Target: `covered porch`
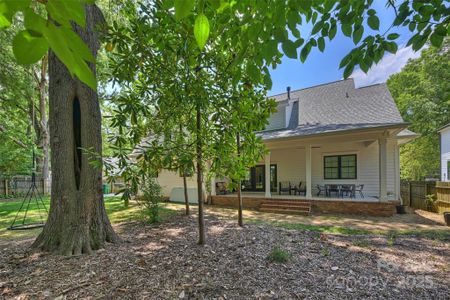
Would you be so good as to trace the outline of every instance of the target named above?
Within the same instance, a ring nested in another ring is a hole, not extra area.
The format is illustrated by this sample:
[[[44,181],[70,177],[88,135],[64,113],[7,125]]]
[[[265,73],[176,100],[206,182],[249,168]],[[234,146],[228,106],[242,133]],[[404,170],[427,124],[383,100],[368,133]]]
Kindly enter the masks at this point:
[[[399,146],[410,138],[398,134],[405,128],[374,128],[342,132],[337,132],[304,137],[289,137],[285,139],[264,140],[268,151],[264,158],[254,167],[250,169],[247,176],[242,182],[242,191],[243,197],[269,199],[361,202],[377,202],[400,201]],[[213,196],[220,194],[215,181],[211,187]]]

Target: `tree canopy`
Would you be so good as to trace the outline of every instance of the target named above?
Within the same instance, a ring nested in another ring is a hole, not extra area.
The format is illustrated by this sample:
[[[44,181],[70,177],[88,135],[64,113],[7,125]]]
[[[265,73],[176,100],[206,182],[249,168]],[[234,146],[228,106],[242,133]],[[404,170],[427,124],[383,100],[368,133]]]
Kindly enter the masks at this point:
[[[401,148],[401,174],[402,178],[413,180],[421,180],[428,176],[439,177],[440,152],[438,128],[450,122],[450,40],[446,39],[440,49],[432,47],[423,50],[420,58],[409,61],[400,72],[391,76],[387,83],[390,91],[396,102],[402,116],[406,122],[411,122],[410,129],[421,136]]]

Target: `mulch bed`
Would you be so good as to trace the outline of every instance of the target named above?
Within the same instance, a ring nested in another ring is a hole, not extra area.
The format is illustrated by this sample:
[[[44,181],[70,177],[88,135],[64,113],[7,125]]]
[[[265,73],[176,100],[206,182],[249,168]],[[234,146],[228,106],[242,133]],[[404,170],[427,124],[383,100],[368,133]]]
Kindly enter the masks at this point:
[[[176,216],[163,225],[151,226],[136,222],[115,226],[125,242],[112,245],[89,256],[68,257],[26,252],[33,240],[24,240],[0,244],[0,297],[7,299],[80,299],[249,299],[341,299],[345,298],[450,299],[450,249],[448,241],[436,241],[411,237],[400,237],[388,239],[384,237],[325,235],[312,232],[302,232],[262,225],[249,224],[240,229],[234,221],[222,220],[210,215],[207,219],[207,246],[197,246],[197,225],[195,217]],[[289,252],[291,258],[285,263],[271,262],[266,258],[274,247],[279,247]]]

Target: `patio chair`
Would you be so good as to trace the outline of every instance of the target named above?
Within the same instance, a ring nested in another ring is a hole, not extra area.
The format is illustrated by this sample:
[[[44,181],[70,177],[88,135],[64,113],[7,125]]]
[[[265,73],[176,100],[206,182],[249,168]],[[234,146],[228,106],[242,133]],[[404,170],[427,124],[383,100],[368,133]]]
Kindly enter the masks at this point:
[[[364,198],[363,190],[364,186],[364,184],[359,184],[361,185],[356,186],[355,193],[358,192],[362,199],[363,198]]]
[[[326,186],[327,188],[326,195],[329,197],[331,197],[331,194],[334,193],[335,193],[338,198],[340,195],[340,190],[339,186],[334,184],[331,184]]]
[[[350,198],[354,198],[355,196],[355,185],[353,184],[344,184],[346,185],[341,185],[341,189],[340,192],[342,199],[345,196],[349,196]]]
[[[287,193],[291,194],[291,186],[289,181],[281,181],[283,182],[279,182],[279,191],[278,189],[280,196],[282,192],[289,192]]]
[[[300,181],[298,187],[296,187],[296,193],[297,191],[298,195],[301,195],[306,196],[306,184],[303,188],[302,185],[302,181]]]
[[[316,187],[317,191],[318,189],[317,196],[319,196],[323,193],[324,194],[326,194],[326,190],[325,186],[317,184]]]

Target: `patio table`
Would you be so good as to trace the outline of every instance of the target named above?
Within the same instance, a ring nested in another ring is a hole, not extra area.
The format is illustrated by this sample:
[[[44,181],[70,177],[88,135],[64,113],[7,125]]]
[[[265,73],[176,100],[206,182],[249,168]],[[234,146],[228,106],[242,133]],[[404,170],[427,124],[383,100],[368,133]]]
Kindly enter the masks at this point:
[[[344,197],[344,193],[352,198],[354,196],[356,185],[354,184],[325,184],[325,194],[327,197],[331,197],[331,193],[336,193],[338,198],[339,197]]]

